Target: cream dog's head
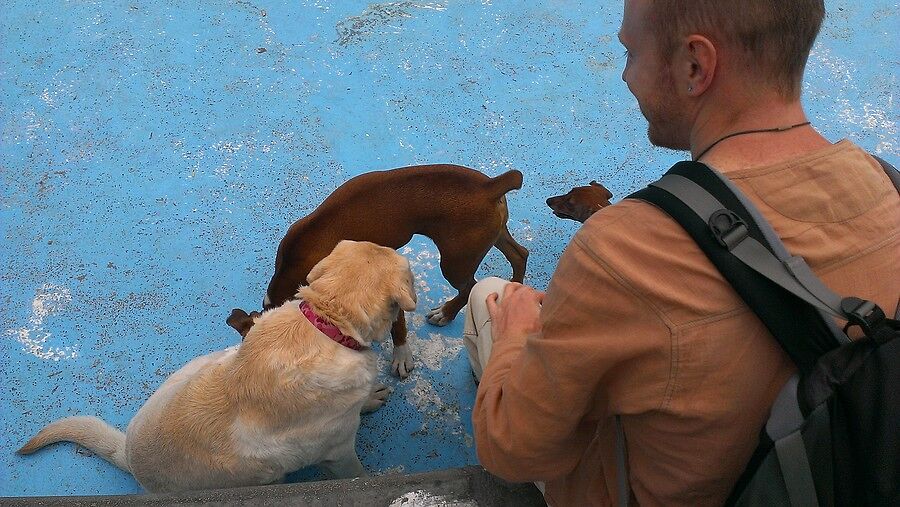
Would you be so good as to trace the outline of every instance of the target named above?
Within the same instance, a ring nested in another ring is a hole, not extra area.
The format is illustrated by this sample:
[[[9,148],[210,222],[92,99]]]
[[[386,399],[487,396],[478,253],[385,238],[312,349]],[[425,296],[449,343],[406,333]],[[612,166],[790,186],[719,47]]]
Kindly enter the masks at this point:
[[[297,297],[306,301],[321,315],[327,318],[345,334],[366,345],[373,341],[382,341],[400,311],[414,311],[417,301],[408,260],[393,249],[366,242],[342,240],[330,254],[314,266],[307,276],[308,286],[300,287]]]

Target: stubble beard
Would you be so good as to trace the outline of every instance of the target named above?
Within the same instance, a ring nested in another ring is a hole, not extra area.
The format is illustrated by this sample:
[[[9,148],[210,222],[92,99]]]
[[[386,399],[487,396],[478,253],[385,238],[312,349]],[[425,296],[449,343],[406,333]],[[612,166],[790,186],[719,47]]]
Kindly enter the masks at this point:
[[[682,151],[690,149],[690,132],[688,127],[684,125],[687,111],[683,104],[679,100],[671,74],[667,72],[665,77],[664,84],[660,88],[661,93],[655,95],[645,117],[648,122],[648,138],[651,144],[659,147]]]

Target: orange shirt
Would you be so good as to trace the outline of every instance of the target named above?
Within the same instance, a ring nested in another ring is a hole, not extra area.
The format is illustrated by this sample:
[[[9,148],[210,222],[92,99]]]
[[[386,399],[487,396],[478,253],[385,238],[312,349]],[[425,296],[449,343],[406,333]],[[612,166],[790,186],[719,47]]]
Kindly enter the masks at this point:
[[[629,477],[635,499],[642,505],[719,505],[725,500],[752,453],[775,396],[795,368],[786,354],[682,228],[656,207],[644,202],[628,199],[595,213],[580,229],[563,254],[549,286],[541,314],[542,332],[523,341],[495,337],[492,355],[479,386],[473,416],[478,456],[485,469],[510,481],[545,481],[547,501],[554,506],[611,505],[617,499],[613,415],[621,414],[627,442]],[[786,163],[727,172],[728,177],[756,204],[793,254],[803,256],[825,283],[837,293],[870,299],[892,314],[900,297],[900,197],[878,163],[849,141],[844,141]]]

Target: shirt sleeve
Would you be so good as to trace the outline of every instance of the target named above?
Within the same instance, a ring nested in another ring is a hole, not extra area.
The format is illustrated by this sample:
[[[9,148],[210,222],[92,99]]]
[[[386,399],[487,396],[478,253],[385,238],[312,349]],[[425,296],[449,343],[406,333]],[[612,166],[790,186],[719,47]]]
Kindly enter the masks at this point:
[[[591,236],[597,228],[583,227],[565,250],[550,283],[541,312],[542,332],[524,339],[506,339],[495,335],[492,353],[478,388],[473,414],[476,448],[480,462],[489,471],[507,480],[517,482],[554,480],[572,471],[593,437],[601,420],[612,414],[661,407],[670,377],[671,333],[663,320],[591,246],[603,241]]]

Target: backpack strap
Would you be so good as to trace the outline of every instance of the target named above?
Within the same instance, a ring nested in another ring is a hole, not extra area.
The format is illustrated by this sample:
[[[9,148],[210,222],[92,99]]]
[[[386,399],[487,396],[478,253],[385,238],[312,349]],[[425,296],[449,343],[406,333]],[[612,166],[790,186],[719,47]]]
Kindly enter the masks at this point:
[[[870,302],[855,298],[841,298],[822,283],[802,258],[790,255],[773,229],[750,201],[726,178],[702,163],[684,162],[674,166],[661,179],[631,196],[655,204],[681,224],[732,286],[762,321],[793,360],[802,374],[808,373],[823,352],[850,341],[846,334],[838,331],[828,314],[847,320],[849,325],[859,325],[866,335],[878,342],[894,336],[881,309]],[[757,449],[728,499],[728,505],[736,504],[770,449],[774,448],[791,505],[818,505],[810,461],[798,429],[804,420],[798,401],[795,376],[779,394]]]
[[[660,180],[627,197],[644,200],[659,207],[682,225],[792,358],[800,371],[808,372],[820,354],[850,340],[825,314],[836,316],[862,327],[868,336],[874,327],[878,327],[878,337],[888,337],[889,327],[896,327],[897,321],[890,321],[891,326],[878,325],[888,320],[876,305],[856,298],[841,298],[822,283],[801,257],[791,256],[773,228],[743,193],[729,180],[703,163],[681,162],[672,167]],[[781,442],[777,453],[788,482],[789,494],[797,504],[817,504],[806,453],[798,439],[781,441],[802,423],[803,417],[797,406],[796,374],[779,395],[764,433],[770,443]],[[626,469],[627,457],[621,419],[615,416],[619,505],[627,504],[630,493]],[[900,193],[900,172],[882,159],[872,156],[880,163],[896,188]],[[732,505],[750,477],[744,472],[728,503]],[[754,470],[764,455],[756,452],[747,471]],[[900,316],[900,304],[896,314]]]
[[[876,155],[870,154],[881,166],[893,184],[896,190],[900,193],[900,171],[885,160]],[[898,304],[894,316],[894,320],[900,320],[900,301]]]
[[[883,159],[875,155],[870,154],[882,167],[885,172],[894,185],[895,189],[900,193],[900,172],[893,166]]]
[[[842,298],[825,286],[801,257],[793,256],[780,260],[768,249],[748,234],[746,226],[736,214],[724,208],[718,200],[690,179],[674,174],[668,174],[651,185],[664,190],[677,197],[701,217],[706,217],[712,231],[719,243],[750,268],[799,298],[822,311],[861,327],[867,336],[872,335],[874,329],[885,317],[883,312],[873,303],[856,298]],[[849,338],[841,332],[836,337],[839,343],[849,343]],[[764,220],[759,216],[757,224]]]
[[[753,206],[725,179],[706,165],[694,162],[680,162],[671,168],[660,181],[629,196],[646,201],[660,208],[680,223],[745,302],[756,314],[789,355],[802,373],[810,372],[819,356],[847,340],[837,333],[831,319],[824,318],[821,312],[839,312],[840,298],[820,290],[806,291],[799,279],[814,277],[802,262],[790,257],[774,231],[764,232],[760,225],[768,223],[759,215],[756,220],[747,209]],[[751,259],[766,259],[767,266],[761,268],[763,275],[735,254],[735,250]],[[798,275],[780,275],[786,268],[776,254],[781,255]],[[782,288],[778,282],[789,284],[796,292]]]

